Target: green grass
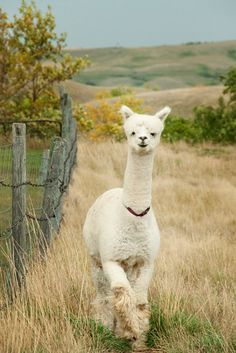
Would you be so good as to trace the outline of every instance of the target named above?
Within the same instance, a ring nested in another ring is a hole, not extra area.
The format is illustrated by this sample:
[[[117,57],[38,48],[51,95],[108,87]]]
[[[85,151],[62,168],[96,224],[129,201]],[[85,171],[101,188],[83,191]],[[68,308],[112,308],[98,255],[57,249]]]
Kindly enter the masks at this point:
[[[74,50],[70,52],[74,56],[78,55],[81,56],[88,55],[92,65],[73,79],[76,81],[95,86],[115,86],[124,85],[141,86],[153,84],[157,85],[162,89],[177,88],[201,85],[211,85],[220,83],[219,76],[227,71],[229,67],[235,65],[236,41],[227,41],[223,42],[199,43],[192,45],[188,44],[167,46],[139,48],[111,48],[89,49]]]
[[[181,352],[182,353],[196,352],[207,353],[223,353],[227,345],[228,352],[234,352],[235,346],[234,340],[228,343],[227,344],[222,336],[218,331],[217,328],[213,327],[209,320],[203,319],[197,314],[188,313],[184,311],[176,311],[171,314],[166,314],[155,302],[152,306],[150,322],[150,328],[147,337],[146,343],[149,348],[154,347],[158,349],[162,348],[164,352],[173,353]]]
[[[91,347],[92,351],[97,351],[97,349],[104,349],[101,351],[108,352],[131,352],[131,346],[128,340],[116,337],[112,331],[105,327],[100,323],[98,323],[91,319],[78,318],[77,316],[71,314],[69,318],[70,324],[72,325],[75,339],[81,337],[82,333],[84,335],[85,331],[91,338],[92,344],[93,346]]]
[[[170,353],[187,353],[191,352],[212,353],[221,353],[226,351],[234,353],[236,347],[236,343],[234,339],[227,343],[215,327],[212,326],[211,322],[195,314],[177,310],[170,314],[169,312],[165,313],[157,303],[152,303],[151,308],[150,327],[146,337],[146,345],[150,350],[154,349],[161,352]],[[92,342],[92,346],[87,348],[94,352],[102,351],[107,352],[131,352],[131,346],[129,341],[116,337],[112,331],[91,319],[78,317],[72,313],[68,319],[73,329],[75,339],[79,338],[86,333],[90,338],[89,342]]]
[[[0,234],[5,236],[8,234],[6,231],[11,226],[12,218],[11,220],[12,212],[12,189],[9,187],[5,187],[0,185]],[[27,179],[34,183],[40,183],[39,177],[40,167],[41,165],[42,151],[38,150],[31,150],[27,152]],[[12,174],[12,166],[11,149],[0,148],[0,180],[4,180],[6,184],[7,183],[11,184],[12,182],[11,178]],[[43,188],[39,187],[27,186],[26,192],[27,194],[27,207],[30,209],[34,209],[37,215],[37,209],[41,208],[43,192]],[[8,252],[9,246],[9,242],[4,239],[0,240],[0,262],[5,262],[6,258],[5,254]]]

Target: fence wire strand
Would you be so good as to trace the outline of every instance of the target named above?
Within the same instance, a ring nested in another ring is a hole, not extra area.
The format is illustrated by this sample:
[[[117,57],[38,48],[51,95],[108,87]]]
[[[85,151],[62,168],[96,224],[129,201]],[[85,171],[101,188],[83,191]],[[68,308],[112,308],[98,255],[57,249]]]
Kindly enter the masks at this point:
[[[13,229],[26,218],[40,222],[56,218],[56,210],[60,207],[62,198],[68,186],[70,179],[71,170],[73,169],[74,164],[71,166],[69,175],[66,181],[66,172],[68,167],[68,163],[75,148],[77,141],[76,136],[71,144],[70,149],[67,153],[66,157],[63,164],[63,172],[62,179],[56,177],[52,179],[47,179],[42,183],[36,181],[40,181],[40,168],[42,161],[42,153],[36,157],[36,159],[31,156],[28,156],[27,165],[27,177],[33,178],[33,183],[30,179],[25,182],[14,186],[11,182],[6,183],[4,180],[0,180],[0,190],[2,186],[10,189],[13,188],[17,188],[21,186],[26,186],[36,188],[41,188],[41,195],[39,203],[41,207],[36,207],[36,205],[32,202],[35,212],[34,214],[28,212],[21,218],[16,222],[2,231],[0,227],[0,240],[4,239],[8,239],[11,235]],[[58,183],[58,188],[60,191],[60,195],[56,204],[53,208],[53,213],[48,215],[44,217],[36,216],[36,212],[42,214],[44,211],[42,207],[42,203],[43,189],[48,185],[52,187],[55,181],[59,182]],[[0,215],[11,211],[11,207],[4,210],[0,210]],[[6,160],[11,162],[12,156]],[[6,146],[1,146],[0,146],[0,150],[3,147],[3,151]],[[12,170],[9,168],[8,173]],[[11,150],[12,145],[9,145]],[[4,174],[7,175],[7,173]]]

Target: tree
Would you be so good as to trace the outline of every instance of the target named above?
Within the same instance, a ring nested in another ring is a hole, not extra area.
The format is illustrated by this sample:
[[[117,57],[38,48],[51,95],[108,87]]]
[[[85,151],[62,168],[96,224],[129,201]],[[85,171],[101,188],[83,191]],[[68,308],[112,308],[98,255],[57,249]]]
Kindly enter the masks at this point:
[[[214,142],[231,143],[236,143],[236,68],[231,68],[225,76],[220,77],[224,83],[224,87],[223,94],[227,96],[226,100],[224,96],[220,96],[218,100],[218,104],[216,107],[208,106],[197,107],[195,110],[195,116],[194,123],[199,132],[199,134],[202,140],[209,140]]]
[[[58,36],[55,30],[55,19],[50,9],[43,15],[34,2],[27,4],[24,0],[19,10],[19,14],[14,16],[13,22],[9,20],[7,14],[0,9],[0,114],[2,119],[37,119],[42,118],[53,119],[59,106],[59,101],[55,89],[55,84],[71,78],[87,66],[88,62],[87,58],[73,58],[63,50],[66,45],[66,37],[64,33]]]
[[[231,68],[228,72],[226,76],[222,76],[221,78],[224,83],[224,89],[223,93],[225,94],[229,94],[229,104],[233,103],[236,104],[236,68]]]

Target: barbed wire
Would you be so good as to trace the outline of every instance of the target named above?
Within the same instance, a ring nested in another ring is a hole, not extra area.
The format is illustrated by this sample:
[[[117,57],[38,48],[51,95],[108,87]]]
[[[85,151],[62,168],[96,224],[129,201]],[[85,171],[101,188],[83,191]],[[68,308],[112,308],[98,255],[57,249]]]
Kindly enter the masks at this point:
[[[17,188],[23,186],[41,187],[44,187],[49,183],[53,182],[54,180],[58,180],[60,179],[56,177],[54,178],[47,179],[44,183],[34,183],[30,181],[26,181],[22,183],[18,184],[5,183],[4,180],[0,180],[0,185],[4,187],[13,188]]]
[[[10,183],[6,183],[0,179],[0,185],[10,188],[17,188],[22,186],[43,187],[47,186],[50,182],[54,187],[53,182],[57,180],[59,183],[58,188],[60,191],[60,195],[56,204],[53,208],[53,214],[42,217],[38,217],[27,212],[16,222],[12,225],[4,230],[4,231],[0,233],[0,240],[5,240],[11,237],[12,231],[17,226],[24,221],[25,217],[40,222],[47,221],[51,219],[56,219],[56,213],[57,209],[61,206],[61,201],[64,194],[69,184],[70,178],[71,173],[76,161],[74,160],[69,171],[69,175],[66,181],[66,174],[67,164],[70,159],[72,151],[74,151],[75,146],[77,142],[76,135],[72,143],[65,159],[63,163],[63,175],[62,179],[56,177],[48,179],[43,183],[33,183],[30,181],[26,181],[22,183],[15,185]],[[45,212],[42,207],[40,212]]]

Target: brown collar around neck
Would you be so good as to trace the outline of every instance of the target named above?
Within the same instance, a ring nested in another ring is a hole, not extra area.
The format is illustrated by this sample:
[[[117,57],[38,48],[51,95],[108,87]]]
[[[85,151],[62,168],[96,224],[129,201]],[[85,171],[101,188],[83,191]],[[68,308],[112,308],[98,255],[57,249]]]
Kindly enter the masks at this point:
[[[125,206],[128,211],[133,215],[137,217],[142,217],[146,215],[149,211],[150,210],[150,206],[142,212],[138,214],[138,213],[135,212],[132,208],[128,207]]]

